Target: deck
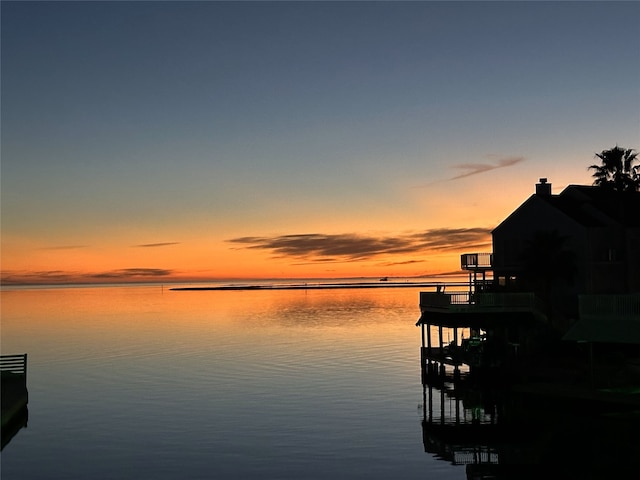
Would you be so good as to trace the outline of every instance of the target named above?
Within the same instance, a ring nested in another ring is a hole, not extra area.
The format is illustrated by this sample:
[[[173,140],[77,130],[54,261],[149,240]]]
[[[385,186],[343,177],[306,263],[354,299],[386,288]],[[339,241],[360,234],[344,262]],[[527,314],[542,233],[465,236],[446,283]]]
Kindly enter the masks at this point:
[[[451,327],[473,327],[478,328],[516,318],[540,321],[546,321],[542,305],[533,293],[489,293],[459,292],[446,293],[442,292],[420,292],[420,304],[421,316],[416,325],[426,323]]]
[[[1,448],[3,449],[21,428],[26,427],[28,416],[27,406],[28,402],[27,377],[27,354],[20,354],[18,355],[0,355],[1,395]]]

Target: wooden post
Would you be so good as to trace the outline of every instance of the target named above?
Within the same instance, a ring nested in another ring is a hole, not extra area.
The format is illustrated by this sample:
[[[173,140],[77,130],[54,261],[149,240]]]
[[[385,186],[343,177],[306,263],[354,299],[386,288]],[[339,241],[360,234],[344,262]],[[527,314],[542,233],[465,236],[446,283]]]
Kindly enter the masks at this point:
[[[426,360],[426,370],[428,375],[432,374],[431,373],[431,357],[426,355],[431,355],[432,344],[431,335],[431,325],[427,323],[427,329],[426,333],[427,337],[427,351],[425,356]]]
[[[594,362],[594,357],[593,342],[589,342],[589,355],[590,371],[591,389],[595,388],[595,383]]]
[[[26,389],[27,381],[27,353],[25,353],[24,356],[23,365],[24,363],[24,383]]]
[[[425,323],[424,320],[421,324],[421,340],[420,357],[420,361],[422,380],[423,386],[427,380],[427,366],[428,362],[427,357],[427,353],[425,343]]]
[[[427,422],[427,409],[428,407],[426,390],[426,386],[423,382],[423,387],[422,385],[423,391],[423,422]]]

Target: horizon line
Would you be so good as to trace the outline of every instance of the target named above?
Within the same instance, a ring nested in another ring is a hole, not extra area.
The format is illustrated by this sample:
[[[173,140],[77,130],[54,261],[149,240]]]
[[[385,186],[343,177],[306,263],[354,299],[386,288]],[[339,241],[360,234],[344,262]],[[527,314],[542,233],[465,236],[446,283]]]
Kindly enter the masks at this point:
[[[201,284],[209,282],[222,283],[226,282],[230,283],[235,282],[247,283],[252,282],[272,282],[276,283],[287,281],[303,282],[307,281],[322,282],[328,282],[338,280],[352,281],[357,280],[366,280],[383,283],[383,277],[388,284],[399,283],[397,279],[410,280],[464,277],[469,273],[462,271],[448,272],[420,275],[395,276],[391,275],[371,276],[311,276],[291,277],[287,276],[249,277],[222,277],[202,279],[187,279],[145,280],[139,279],[116,281],[64,281],[54,282],[48,281],[14,282],[0,281],[0,289],[14,287],[62,287],[85,286],[111,286],[156,285]]]

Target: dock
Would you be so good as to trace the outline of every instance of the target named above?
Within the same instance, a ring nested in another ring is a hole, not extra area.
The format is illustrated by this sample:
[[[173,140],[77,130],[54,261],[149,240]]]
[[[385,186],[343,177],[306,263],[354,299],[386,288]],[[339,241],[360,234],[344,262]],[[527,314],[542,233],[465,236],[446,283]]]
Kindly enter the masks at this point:
[[[1,397],[1,449],[3,449],[18,432],[21,429],[27,426],[28,415],[27,362],[27,353],[15,355],[0,355]]]

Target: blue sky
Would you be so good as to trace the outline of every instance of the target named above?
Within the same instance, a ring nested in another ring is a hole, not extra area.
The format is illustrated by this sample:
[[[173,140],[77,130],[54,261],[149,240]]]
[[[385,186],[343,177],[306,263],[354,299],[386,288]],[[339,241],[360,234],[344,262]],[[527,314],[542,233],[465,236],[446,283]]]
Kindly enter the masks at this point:
[[[617,145],[638,149],[640,130],[640,49],[634,19],[640,18],[640,3],[629,2],[2,2],[2,215],[3,271],[81,273],[81,264],[116,270],[143,268],[185,273],[198,268],[203,277],[228,276],[232,263],[242,275],[421,274],[452,268],[457,256],[432,250],[380,259],[373,240],[370,254],[357,258],[318,255],[317,250],[298,250],[295,260],[274,249],[269,241],[248,247],[237,239],[305,238],[308,234],[385,240],[415,233],[481,228],[485,236],[467,246],[484,246],[487,232],[531,194],[538,177],[548,177],[557,191],[570,183],[591,183],[587,169],[595,152]],[[158,245],[150,255],[131,254],[134,245]],[[395,270],[381,267],[393,264],[412,266]]]

